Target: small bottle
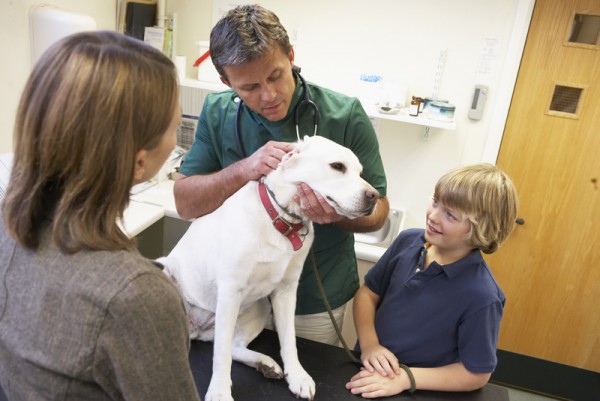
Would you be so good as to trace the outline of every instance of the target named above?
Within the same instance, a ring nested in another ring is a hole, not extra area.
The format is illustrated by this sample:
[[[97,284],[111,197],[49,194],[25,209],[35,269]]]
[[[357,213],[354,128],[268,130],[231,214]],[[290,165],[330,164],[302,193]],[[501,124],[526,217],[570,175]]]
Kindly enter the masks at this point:
[[[419,97],[417,97],[417,101],[419,102],[418,110],[419,114],[423,112],[424,106],[425,103],[423,98]]]
[[[419,112],[419,102],[416,97],[413,96],[413,97],[410,104],[409,111],[409,115],[412,116],[418,116]]]

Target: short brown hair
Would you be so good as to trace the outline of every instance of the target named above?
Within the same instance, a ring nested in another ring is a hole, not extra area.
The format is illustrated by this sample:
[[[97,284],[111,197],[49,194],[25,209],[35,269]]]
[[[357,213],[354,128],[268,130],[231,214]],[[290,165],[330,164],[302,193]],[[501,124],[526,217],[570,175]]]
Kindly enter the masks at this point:
[[[292,48],[287,32],[275,13],[258,5],[242,5],[234,8],[218,21],[212,30],[210,36],[210,53],[211,59],[216,69],[222,77],[227,78],[222,66],[232,66],[252,61],[272,52],[278,48],[286,55],[290,53]]]
[[[134,248],[135,242],[124,234],[117,224],[129,202],[129,193],[133,180],[136,152],[142,149],[150,150],[157,146],[171,121],[178,94],[177,74],[173,64],[165,55],[143,42],[114,32],[99,31],[74,34],[61,40],[49,48],[34,67],[23,92],[17,113],[14,131],[15,150],[9,186],[3,204],[3,215],[8,232],[23,246],[34,249],[38,247],[43,229],[51,229],[53,240],[66,252],[75,252],[83,248],[110,250]]]
[[[435,187],[434,198],[438,201],[464,214],[471,224],[471,244],[485,253],[494,253],[512,231],[517,216],[518,196],[513,184],[508,175],[498,168],[490,164],[475,164],[450,171],[439,179]]]

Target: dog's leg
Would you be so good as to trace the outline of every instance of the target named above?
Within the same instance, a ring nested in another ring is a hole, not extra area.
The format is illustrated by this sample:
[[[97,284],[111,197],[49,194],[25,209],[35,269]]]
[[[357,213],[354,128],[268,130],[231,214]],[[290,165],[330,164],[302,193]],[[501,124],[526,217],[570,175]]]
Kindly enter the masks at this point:
[[[175,258],[161,257],[155,261],[163,265],[163,273],[168,277],[178,290],[183,299],[183,303],[185,308],[188,319],[188,325],[190,340],[214,341],[214,336],[215,315],[214,312],[209,311],[192,304],[186,297],[180,284],[177,273],[180,266]]]
[[[250,350],[247,347],[250,342],[256,338],[264,328],[267,321],[270,309],[270,305],[267,297],[259,300],[247,309],[241,312],[238,319],[232,347],[232,352],[233,360],[243,363],[261,372],[265,377],[273,379],[279,379],[283,378],[283,371],[279,365],[270,357],[264,354]]]
[[[296,396],[312,400],[315,393],[315,385],[314,381],[301,365],[298,359],[295,332],[294,321],[296,301],[297,280],[293,283],[284,283],[272,293],[271,298],[274,316],[281,347],[281,355],[289,388]]]
[[[217,300],[214,343],[213,362],[213,371],[210,383],[206,394],[205,401],[233,401],[231,390],[232,383],[231,376],[232,354],[232,342],[237,319],[242,299],[242,294],[239,288],[225,286],[217,288]]]
[[[188,301],[184,301],[188,318],[188,326],[191,340],[214,341],[215,333],[215,315],[214,313],[190,304]]]

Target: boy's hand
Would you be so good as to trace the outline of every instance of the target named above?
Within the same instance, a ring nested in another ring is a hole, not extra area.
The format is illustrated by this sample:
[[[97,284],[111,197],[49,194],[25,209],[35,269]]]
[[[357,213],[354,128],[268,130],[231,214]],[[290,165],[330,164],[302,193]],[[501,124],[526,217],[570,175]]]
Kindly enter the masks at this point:
[[[378,344],[377,344],[361,350],[361,360],[366,370],[371,373],[375,372],[384,377],[394,378],[396,375],[400,375],[401,371],[398,360],[394,354],[386,348]]]
[[[378,372],[369,372],[366,368],[361,368],[361,371],[352,377],[348,383],[346,383],[346,388],[350,390],[352,394],[359,395],[365,398],[374,398],[392,396],[400,393],[410,388],[410,380],[406,374],[398,375],[392,378],[380,375]]]

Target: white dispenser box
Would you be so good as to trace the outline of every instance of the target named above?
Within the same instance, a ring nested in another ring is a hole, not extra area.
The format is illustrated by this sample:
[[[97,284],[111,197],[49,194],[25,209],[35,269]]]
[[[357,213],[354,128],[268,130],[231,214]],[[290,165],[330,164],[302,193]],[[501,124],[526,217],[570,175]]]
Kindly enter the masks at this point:
[[[209,55],[198,65],[197,78],[199,81],[215,83],[221,83],[220,77],[212,62],[212,61]],[[199,41],[195,43],[199,46],[199,58],[206,54],[209,50],[209,41]]]

